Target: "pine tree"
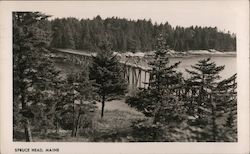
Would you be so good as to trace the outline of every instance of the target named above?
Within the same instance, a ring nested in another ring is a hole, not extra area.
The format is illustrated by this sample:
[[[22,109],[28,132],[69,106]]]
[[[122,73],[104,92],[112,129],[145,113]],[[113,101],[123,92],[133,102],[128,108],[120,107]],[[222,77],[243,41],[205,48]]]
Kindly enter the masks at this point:
[[[34,108],[39,109],[35,106],[41,106],[46,105],[46,101],[44,99],[44,95],[49,95],[48,93],[53,90],[53,83],[58,80],[58,71],[56,71],[50,58],[50,53],[45,49],[48,45],[50,40],[48,33],[38,27],[40,21],[45,20],[49,17],[38,12],[14,12],[13,15],[13,64],[14,96],[14,107],[18,107],[17,111],[22,115],[22,120],[24,124],[24,128],[25,136],[27,142],[32,141],[31,130],[31,120],[35,117],[35,113]],[[38,112],[43,113],[42,109]]]
[[[154,124],[159,123],[167,124],[174,121],[178,123],[178,122],[182,122],[185,110],[182,105],[183,103],[178,99],[180,86],[182,83],[182,74],[178,73],[176,69],[180,63],[180,62],[171,65],[168,56],[169,49],[166,43],[166,41],[162,34],[160,35],[157,41],[157,45],[155,54],[153,60],[148,64],[153,68],[149,71],[150,75],[149,88],[147,89],[139,90],[135,96],[128,97],[126,101],[130,106],[134,107],[143,112],[146,116],[153,117],[154,121],[153,122]]]
[[[191,66],[193,70],[186,69],[186,71],[190,74],[190,78],[188,79],[189,83],[189,87],[190,86],[195,88],[197,92],[196,99],[198,107],[198,115],[200,118],[204,117],[202,115],[202,108],[204,104],[205,101],[206,103],[208,96],[208,92],[210,92],[216,85],[220,77],[219,73],[224,69],[224,66],[218,66],[213,62],[209,61],[212,60],[209,58],[207,59],[201,60],[196,64],[193,66]]]
[[[70,126],[71,131],[72,129],[71,135],[72,137],[76,137],[77,135],[81,117],[89,112],[93,111],[95,107],[91,100],[93,99],[93,90],[92,83],[89,79],[88,75],[88,71],[85,69],[80,73],[73,73],[68,75],[67,78],[66,82],[64,83],[63,92],[63,99],[61,104],[58,104],[57,108],[58,113],[63,117],[67,114],[69,114],[72,119],[69,124],[65,124]]]
[[[151,20],[131,20],[115,18],[115,17],[103,19],[99,16],[92,19],[83,19],[79,20],[71,17],[69,18],[55,19],[51,21],[53,34],[52,47],[63,48],[72,48],[88,50],[96,52],[100,51],[99,45],[107,35],[110,39],[114,50],[119,51],[139,51],[143,52],[155,50],[156,41],[159,34],[167,34],[167,41],[170,48],[179,51],[209,49],[214,49],[222,51],[235,51],[236,45],[236,38],[234,34],[219,32],[217,28],[205,27],[188,27],[186,28],[178,26],[176,28],[172,28],[167,22],[164,24],[158,24],[156,23],[153,25]]]
[[[96,93],[97,93],[102,104],[101,115],[102,118],[104,114],[105,101],[113,99],[125,93],[127,87],[126,84],[121,67],[117,58],[113,53],[111,50],[111,45],[106,42],[104,42],[102,48],[101,46],[102,51],[98,53],[96,57],[93,57],[93,62],[91,67],[90,65],[90,80],[94,80],[95,81],[94,86],[96,89]]]
[[[155,111],[154,122],[157,122],[162,116],[159,112],[164,105],[164,101],[166,103],[172,99],[176,99],[174,95],[174,91],[175,87],[179,83],[178,74],[175,69],[177,68],[180,63],[180,62],[170,65],[169,59],[168,56],[169,49],[163,36],[161,34],[157,41],[156,50],[153,61],[149,63],[152,69],[149,73],[150,73],[149,89],[154,99],[155,107]]]
[[[230,77],[219,82],[216,88],[217,89],[213,91],[213,101],[216,103],[215,106],[214,118],[215,122],[213,122],[214,126],[214,128],[217,128],[217,130],[214,130],[214,140],[217,141],[237,141],[237,100],[236,95],[237,97],[236,86],[237,86],[236,81],[236,74],[234,74],[234,75]]]
[[[147,140],[150,139],[150,141],[171,141],[171,135],[176,134],[174,131],[176,127],[181,125],[185,119],[186,111],[184,104],[178,97],[180,95],[178,91],[180,89],[182,82],[182,74],[178,73],[176,69],[180,63],[180,62],[171,65],[168,56],[169,49],[166,43],[166,39],[161,34],[157,40],[157,44],[155,54],[153,60],[149,63],[152,69],[149,71],[150,75],[149,85],[148,89],[139,90],[135,96],[128,97],[126,101],[129,105],[144,113],[147,117],[152,117],[153,121],[149,120],[136,123],[132,126],[135,132],[144,132],[142,133],[146,138]],[[166,135],[166,130],[167,132],[168,135]]]
[[[204,130],[203,137],[207,140],[211,141],[215,141],[216,139],[217,131],[216,118],[218,118],[217,113],[217,104],[215,100],[214,99],[216,93],[213,92],[217,89],[217,86],[219,82],[220,77],[219,73],[224,69],[224,66],[218,66],[213,62],[209,61],[211,60],[209,57],[208,59],[200,60],[196,65],[192,66],[193,70],[185,70],[190,74],[190,78],[187,81],[189,86],[191,87],[192,91],[191,95],[192,99],[192,107],[190,108],[194,108],[192,112],[191,111],[193,117],[197,117],[195,126],[196,125],[203,129]]]
[[[205,128],[205,130],[207,134],[207,138],[206,140],[215,142],[218,141],[236,141],[237,139],[237,123],[236,125],[237,119],[237,110],[236,91],[235,93],[236,85],[235,81],[236,77],[236,74],[231,77],[227,79],[225,79],[221,81],[213,88],[211,92],[209,92],[208,99],[209,99],[205,108],[207,112],[207,116],[206,121],[207,119],[207,125]]]

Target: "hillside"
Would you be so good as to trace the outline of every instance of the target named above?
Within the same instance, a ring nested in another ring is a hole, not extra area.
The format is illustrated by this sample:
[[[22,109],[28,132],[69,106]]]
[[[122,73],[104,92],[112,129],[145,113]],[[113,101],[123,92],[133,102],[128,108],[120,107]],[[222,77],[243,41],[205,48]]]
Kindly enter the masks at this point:
[[[156,41],[159,34],[163,34],[170,48],[175,51],[181,52],[185,52],[189,50],[204,50],[213,49],[224,52],[236,50],[236,35],[229,32],[221,32],[215,27],[207,27],[193,26],[185,28],[180,26],[172,27],[168,22],[160,24],[155,23],[153,24],[151,20],[133,20],[123,19],[115,17],[103,19],[99,16],[94,17],[96,18],[90,19],[62,18],[57,18],[50,21],[43,22],[41,28],[49,29],[52,35],[51,47],[58,48],[68,48],[80,50],[86,50],[95,52],[100,51],[100,47],[105,41],[109,41],[114,51],[125,52],[146,52],[154,50]]]

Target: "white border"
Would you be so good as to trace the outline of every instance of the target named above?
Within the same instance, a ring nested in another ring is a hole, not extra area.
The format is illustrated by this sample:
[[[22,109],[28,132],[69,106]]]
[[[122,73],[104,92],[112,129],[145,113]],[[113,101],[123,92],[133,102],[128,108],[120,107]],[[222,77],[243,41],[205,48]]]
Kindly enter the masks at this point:
[[[67,143],[51,142],[46,143],[42,142],[27,143],[21,142],[13,142],[12,139],[12,25],[12,11],[38,11],[43,7],[52,7],[55,9],[58,7],[71,7],[72,10],[74,5],[69,5],[67,4],[81,3],[72,1],[71,2],[63,1],[58,2],[48,1],[25,1],[21,2],[9,1],[0,1],[0,78],[0,84],[1,122],[0,126],[1,130],[1,153],[6,154],[14,153],[14,148],[60,148],[60,153],[93,153],[97,154],[102,153],[108,154],[125,153],[202,153],[224,153],[228,154],[239,153],[249,153],[249,13],[249,1],[238,1],[235,6],[236,11],[237,33],[237,68],[238,74],[237,78],[238,82],[238,141],[237,143],[84,143],[80,142],[76,143],[68,142]],[[92,2],[98,6],[97,0]],[[111,7],[113,2],[107,2]]]

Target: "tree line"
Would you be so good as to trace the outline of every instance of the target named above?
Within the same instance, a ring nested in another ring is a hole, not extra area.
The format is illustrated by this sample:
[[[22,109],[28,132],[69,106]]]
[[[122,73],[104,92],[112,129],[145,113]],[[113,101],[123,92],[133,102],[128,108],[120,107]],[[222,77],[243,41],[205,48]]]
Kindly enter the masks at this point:
[[[108,38],[112,45],[112,49],[119,52],[131,51],[134,52],[138,51],[145,52],[155,50],[156,41],[158,34],[166,34],[164,39],[168,42],[169,47],[174,50],[182,52],[188,50],[215,49],[221,51],[236,51],[236,35],[229,32],[224,32],[220,31],[215,27],[207,27],[193,26],[185,28],[180,26],[172,27],[168,22],[159,24],[155,23],[153,24],[151,20],[130,20],[123,18],[114,17],[103,19],[99,15],[91,19],[81,19],[81,20],[74,18],[57,18],[47,22],[47,26],[52,32],[53,38],[51,44],[52,47],[59,48],[67,48],[84,50],[95,51],[100,51],[99,45],[104,38]]]
[[[108,37],[101,40],[99,47],[101,51],[96,57],[92,57],[92,64],[81,66],[81,71],[75,73],[69,74],[64,78],[60,77],[60,72],[56,67],[49,49],[53,36],[47,28],[46,24],[48,16],[38,12],[13,12],[13,19],[13,123],[14,139],[16,136],[15,130],[23,130],[26,141],[32,141],[32,133],[37,132],[45,134],[50,130],[55,130],[56,134],[61,129],[71,131],[71,136],[76,137],[80,129],[84,129],[90,127],[93,115],[97,111],[95,101],[101,102],[101,117],[104,116],[105,103],[110,100],[125,96],[126,92],[127,84],[124,78],[122,67],[119,64],[117,57],[113,55],[111,42]],[[140,89],[133,95],[126,98],[127,103],[141,112],[148,118],[146,119],[135,121],[131,126],[133,134],[132,137],[133,141],[237,141],[237,122],[236,75],[220,81],[219,73],[224,69],[224,66],[218,66],[209,59],[201,60],[188,71],[190,78],[184,79],[181,72],[177,71],[179,63],[171,65],[168,57],[169,47],[166,42],[166,38],[163,33],[157,37],[155,47],[156,51],[153,59],[149,64],[153,70],[150,70],[150,79],[148,89]]]

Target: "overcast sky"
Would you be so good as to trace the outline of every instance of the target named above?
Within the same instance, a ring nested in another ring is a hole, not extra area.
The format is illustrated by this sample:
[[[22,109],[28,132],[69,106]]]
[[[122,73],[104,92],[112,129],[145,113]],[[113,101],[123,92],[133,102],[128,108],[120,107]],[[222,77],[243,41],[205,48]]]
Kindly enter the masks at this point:
[[[151,1],[135,1],[137,2],[129,1],[104,1],[106,2],[98,1],[89,1],[63,2],[56,2],[56,7],[49,7],[49,4],[40,10],[53,16],[53,18],[58,17],[75,17],[80,19],[83,18],[89,18],[91,19],[97,15],[99,15],[104,18],[115,16],[122,18],[133,19],[150,19],[154,22],[161,23],[165,23],[167,20],[173,27],[178,25],[186,27],[193,25],[204,26],[217,26],[219,30],[223,30],[232,32],[236,33],[236,25],[237,11],[239,11],[242,4],[232,0],[230,1],[157,1],[159,2]]]

